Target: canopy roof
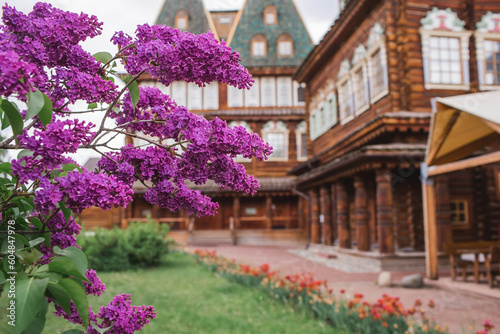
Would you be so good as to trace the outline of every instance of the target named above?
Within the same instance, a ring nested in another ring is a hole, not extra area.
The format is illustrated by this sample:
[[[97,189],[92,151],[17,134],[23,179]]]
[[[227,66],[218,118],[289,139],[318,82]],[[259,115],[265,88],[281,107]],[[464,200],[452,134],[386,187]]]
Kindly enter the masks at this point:
[[[458,160],[466,157],[470,155],[475,151],[484,147],[496,140],[500,139],[500,90],[487,92],[461,95],[443,98],[437,98],[433,117],[431,123],[426,152],[426,164],[429,166],[436,165],[440,165]]]

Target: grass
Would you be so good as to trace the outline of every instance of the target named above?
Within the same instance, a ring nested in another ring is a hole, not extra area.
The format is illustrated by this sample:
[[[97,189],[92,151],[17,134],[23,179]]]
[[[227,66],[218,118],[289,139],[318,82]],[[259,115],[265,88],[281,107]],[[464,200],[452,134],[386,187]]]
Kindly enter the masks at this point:
[[[173,253],[167,256],[165,265],[159,268],[133,272],[105,273],[98,274],[107,287],[106,293],[99,298],[90,297],[90,301],[95,312],[103,305],[108,303],[114,294],[127,293],[132,295],[133,305],[154,305],[158,315],[141,333],[259,333],[339,333],[322,321],[316,320],[308,313],[274,300],[261,291],[244,287],[216,276],[200,266],[196,265],[193,258],[185,254]],[[44,333],[56,334],[74,327],[66,321],[49,315],[47,321]],[[4,327],[0,326],[0,333]]]

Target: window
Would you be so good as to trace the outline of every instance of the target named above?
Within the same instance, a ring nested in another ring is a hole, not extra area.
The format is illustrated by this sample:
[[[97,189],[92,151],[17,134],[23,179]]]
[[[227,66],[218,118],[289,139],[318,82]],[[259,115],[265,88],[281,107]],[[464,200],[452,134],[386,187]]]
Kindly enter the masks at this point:
[[[328,112],[330,118],[326,121],[328,122],[329,126],[334,126],[337,122],[337,106],[336,95],[332,93],[327,97],[327,109],[330,111]]]
[[[276,81],[275,77],[261,77],[260,83],[261,93],[261,106],[264,107],[272,107],[276,106]]]
[[[270,5],[271,6],[266,6],[264,10],[264,23],[267,25],[276,25],[277,23],[277,10],[276,6]]]
[[[283,57],[288,57],[293,55],[293,41],[290,35],[286,34],[279,36],[277,42],[278,42],[278,46],[277,48],[278,52],[278,56]]]
[[[262,130],[263,137],[265,141],[269,143],[273,148],[273,152],[269,159],[269,160],[288,161],[288,130],[285,124],[281,121],[268,121],[264,126]]]
[[[354,111],[353,109],[350,82],[349,80],[345,80],[339,84],[339,89],[338,87],[340,114],[340,118],[343,125],[352,119],[354,115]]]
[[[500,88],[500,13],[494,13],[488,12],[477,25],[477,30],[475,34],[477,53],[477,59],[479,82],[479,87],[481,90],[492,89],[496,89]]]
[[[487,40],[484,42],[485,50],[485,65],[486,69],[485,74],[485,85],[496,85],[500,84],[500,41]]]
[[[297,160],[306,160],[307,158],[307,138],[306,127],[306,123],[307,122],[303,121],[298,124],[298,125],[295,131],[296,135],[297,153]]]
[[[365,86],[364,73],[364,67],[360,67],[353,75],[353,79],[355,103],[355,108],[357,112],[362,112],[368,108],[368,98],[367,91]]]
[[[252,38],[251,47],[251,52],[252,56],[257,57],[265,57],[267,53],[267,44],[265,36],[261,34],[257,35],[256,35]]]
[[[277,106],[291,106],[292,104],[292,81],[291,77],[277,77]]]
[[[297,81],[293,81],[293,102],[294,106],[304,106],[305,104],[305,84],[303,83],[299,84]]]
[[[227,89],[227,103],[228,107],[243,107],[243,90],[242,90],[237,87],[229,86],[228,84]]]
[[[461,200],[454,200],[450,201],[450,218],[452,222],[453,225],[467,225],[469,222],[468,208],[468,204],[467,200],[459,199]]]
[[[468,48],[471,32],[464,30],[464,22],[459,19],[455,13],[450,10],[440,10],[434,7],[433,10],[428,12],[426,17],[421,20],[422,26],[420,30],[422,41],[422,48],[424,72],[425,89],[452,89],[469,90],[469,59]]]
[[[254,82],[252,86],[249,90],[244,90],[244,101],[245,107],[259,107],[260,105],[260,81],[258,77],[254,77]]]
[[[189,19],[188,12],[184,10],[180,10],[176,13],[175,20],[175,28],[178,29],[183,30],[187,30],[189,27]]]
[[[453,37],[430,37],[430,83],[437,84],[463,84],[460,54],[460,39]]]
[[[387,58],[386,53],[384,31],[381,25],[377,22],[370,30],[369,37],[367,44],[367,60],[368,80],[370,84],[370,103],[374,103],[389,93],[388,82]]]

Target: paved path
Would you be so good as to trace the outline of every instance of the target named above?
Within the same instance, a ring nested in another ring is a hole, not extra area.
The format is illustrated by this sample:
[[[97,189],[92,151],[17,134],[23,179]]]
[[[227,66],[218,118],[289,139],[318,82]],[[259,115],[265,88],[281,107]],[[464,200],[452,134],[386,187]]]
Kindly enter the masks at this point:
[[[216,250],[218,255],[233,258],[241,263],[255,265],[266,263],[270,265],[272,270],[279,270],[283,275],[304,272],[312,272],[315,278],[328,281],[328,286],[338,292],[343,288],[349,296],[355,293],[362,293],[368,301],[374,301],[384,294],[399,297],[405,307],[413,306],[415,300],[420,299],[425,306],[432,299],[436,306],[430,313],[440,325],[448,325],[451,334],[474,333],[482,328],[483,320],[490,320],[496,327],[492,333],[497,333],[500,329],[500,289],[496,288],[491,290],[483,284],[478,291],[475,291],[477,285],[473,283],[460,283],[470,288],[471,292],[464,291],[448,278],[441,279],[436,282],[426,281],[430,285],[422,289],[407,289],[400,287],[380,287],[375,284],[378,277],[378,273],[346,273],[294,254],[289,251],[291,247],[265,246],[241,246],[220,245],[207,247],[188,247],[188,250],[201,249]],[[395,272],[393,276],[393,282],[398,283],[404,276],[415,272]]]

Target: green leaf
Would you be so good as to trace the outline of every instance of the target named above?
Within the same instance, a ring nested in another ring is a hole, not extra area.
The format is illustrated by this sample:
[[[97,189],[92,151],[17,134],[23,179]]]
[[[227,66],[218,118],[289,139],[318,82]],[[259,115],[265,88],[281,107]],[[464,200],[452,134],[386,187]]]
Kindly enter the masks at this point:
[[[39,113],[42,109],[44,106],[44,98],[43,93],[42,93],[37,89],[36,88],[35,92],[30,91],[27,96],[27,107],[28,105],[27,112],[25,118],[26,120],[34,117],[39,114]]]
[[[0,172],[4,172],[10,174],[12,171],[11,167],[12,167],[11,163],[7,162],[4,162],[0,164]]]
[[[43,257],[42,253],[36,249],[32,248],[33,249],[25,249],[18,252],[18,256],[23,259],[23,262],[27,264],[32,264],[34,263]]]
[[[18,274],[16,277],[16,294],[15,298],[16,312],[16,325],[13,329],[14,334],[22,333],[35,318],[46,301],[44,294],[49,278],[39,279],[32,277],[28,277],[24,274]]]
[[[59,281],[59,285],[67,291],[77,310],[83,323],[83,328],[87,329],[89,322],[89,307],[87,297],[83,283],[77,281],[74,279],[66,278]]]
[[[45,300],[42,305],[42,306],[31,323],[29,324],[23,332],[23,334],[41,334],[45,326],[46,319],[46,315],[48,310],[48,302]]]
[[[53,259],[49,264],[49,269],[54,272],[67,275],[69,276],[73,276],[79,279],[84,280],[88,282],[88,279],[81,273],[73,259],[66,256],[61,256]]]
[[[62,334],[82,334],[82,330],[72,329],[68,330],[67,330],[61,333]]]
[[[136,106],[139,100],[140,95],[139,91],[139,87],[137,83],[137,81],[133,81],[128,87],[132,103],[133,103],[134,107]],[[126,75],[123,79],[126,84],[130,84],[128,83],[134,78],[130,75]]]
[[[34,247],[44,242],[45,238],[43,237],[39,237],[37,238],[29,241],[29,243],[30,247]]]
[[[1,104],[0,105],[3,111],[4,111],[8,118],[13,131],[13,134],[16,136],[22,134],[23,130],[23,119],[14,104],[6,100],[2,100]],[[16,141],[17,143],[17,139],[16,137]]]
[[[62,170],[65,171],[74,171],[72,170],[76,169],[81,173],[83,171],[81,167],[79,165],[72,163],[67,163],[69,164],[62,165]]]
[[[25,237],[22,235],[18,234],[14,234],[13,237],[17,239],[25,245],[30,245],[30,241]]]
[[[58,203],[58,207],[60,208],[63,213],[64,217],[66,221],[69,219],[70,219],[72,211],[71,210],[71,209],[65,207],[65,205],[64,201],[59,201]]]
[[[3,130],[9,127],[10,126],[10,122],[6,114],[5,113],[2,117],[2,121],[1,119],[2,125],[1,130]],[[0,109],[2,112],[3,114],[3,111],[0,105]]]
[[[103,64],[105,64],[112,60],[113,56],[108,52],[99,52],[93,55],[93,56],[95,59],[99,61]]]
[[[98,327],[98,325],[92,322],[90,324],[98,333],[103,334],[107,332],[112,326],[106,327],[107,328],[102,328]]]
[[[47,95],[43,94],[44,100],[44,104],[38,115],[40,120],[44,126],[44,127],[50,123],[52,121],[53,107],[52,101],[50,99]]]
[[[18,154],[17,157],[17,159],[18,159],[25,156],[31,156],[33,155],[33,151],[26,149],[21,150]]]
[[[85,275],[88,267],[88,262],[86,256],[82,250],[74,246],[71,246],[64,249],[62,249],[59,247],[55,246],[53,249],[54,253],[62,256],[66,256],[70,258],[74,261],[75,264],[77,269],[83,274],[81,275]]]
[[[55,302],[61,306],[66,313],[67,315],[71,314],[71,310],[70,303],[71,300],[69,295],[67,291],[62,286],[55,282],[51,282],[49,281],[47,288],[52,295]]]
[[[88,109],[93,109],[97,108],[98,104],[97,106],[97,103],[92,103],[88,105]]]

